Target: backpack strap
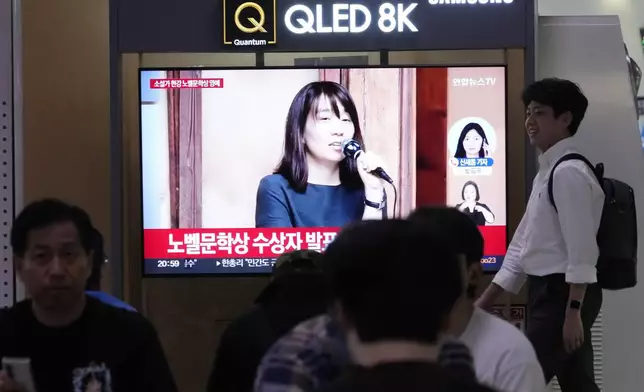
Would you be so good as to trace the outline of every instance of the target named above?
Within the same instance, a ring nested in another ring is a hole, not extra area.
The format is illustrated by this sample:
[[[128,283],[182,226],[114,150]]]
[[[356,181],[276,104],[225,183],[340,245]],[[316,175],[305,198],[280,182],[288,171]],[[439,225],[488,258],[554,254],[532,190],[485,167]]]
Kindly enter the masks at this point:
[[[571,160],[579,160],[584,162],[590,168],[593,173],[597,176],[594,165],[584,156],[578,153],[570,153],[565,155],[557,161],[551,170],[549,175],[548,184],[548,193],[549,201],[557,213],[558,211],[554,199],[553,183],[554,181],[553,177],[556,169],[561,163]]]

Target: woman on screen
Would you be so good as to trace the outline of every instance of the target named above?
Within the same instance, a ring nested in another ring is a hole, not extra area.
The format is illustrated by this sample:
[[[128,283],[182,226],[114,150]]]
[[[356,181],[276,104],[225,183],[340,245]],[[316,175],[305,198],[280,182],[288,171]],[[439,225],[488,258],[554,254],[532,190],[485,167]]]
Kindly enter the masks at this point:
[[[480,194],[478,186],[474,181],[467,181],[462,188],[462,196],[463,202],[456,206],[459,210],[470,217],[477,225],[481,226],[494,223],[495,219],[495,216],[487,205],[479,202],[480,198]]]
[[[346,158],[342,150],[342,141],[353,138],[364,147],[357,109],[348,91],[339,84],[327,81],[318,81],[304,86],[293,99],[286,119],[284,153],[275,173],[264,177],[260,182],[257,193],[256,218],[256,227],[340,227],[352,221],[363,219],[382,219],[386,213],[386,200],[383,181],[369,172],[379,167],[384,167],[379,158],[370,152],[363,153],[356,159]]]
[[[480,124],[472,122],[466,125],[461,132],[458,141],[456,151],[454,157],[457,158],[483,158],[489,156],[489,143],[486,135]]]

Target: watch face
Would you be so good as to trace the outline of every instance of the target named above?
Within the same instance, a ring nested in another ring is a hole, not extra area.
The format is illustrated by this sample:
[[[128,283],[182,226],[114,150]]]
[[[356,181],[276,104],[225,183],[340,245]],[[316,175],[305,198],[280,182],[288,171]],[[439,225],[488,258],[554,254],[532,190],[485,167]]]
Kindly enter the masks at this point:
[[[575,300],[571,301],[570,302],[570,308],[575,309],[580,309],[581,305],[582,304],[578,301]]]

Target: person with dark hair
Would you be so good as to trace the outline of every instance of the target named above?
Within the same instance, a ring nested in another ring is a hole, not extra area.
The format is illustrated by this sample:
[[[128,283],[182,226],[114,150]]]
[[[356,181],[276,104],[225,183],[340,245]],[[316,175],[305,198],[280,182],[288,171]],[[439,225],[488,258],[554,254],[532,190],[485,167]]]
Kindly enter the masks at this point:
[[[474,381],[456,377],[438,364],[439,350],[439,338],[448,324],[450,313],[464,289],[464,255],[455,252],[453,247],[414,222],[401,220],[359,222],[348,227],[329,245],[324,255],[328,267],[337,316],[344,331],[349,351],[356,365],[335,383],[322,391],[432,391],[443,392],[492,391]]]
[[[481,382],[501,392],[544,392],[546,387],[541,367],[531,344],[522,332],[509,323],[474,306],[476,294],[482,283],[483,275],[481,264],[484,248],[484,240],[477,226],[464,214],[454,208],[440,207],[421,207],[414,211],[408,219],[423,225],[428,234],[452,246],[454,251],[465,256],[465,266],[467,273],[467,288],[452,311],[449,331],[469,348],[473,356],[477,379]]]
[[[251,392],[258,365],[266,352],[279,338],[301,322],[326,311],[328,296],[326,292],[327,284],[321,268],[321,253],[309,250],[301,250],[281,255],[276,262],[271,282],[262,292],[256,300],[253,308],[230,324],[221,337],[208,383],[207,392]]]
[[[91,272],[86,284],[86,294],[103,302],[110,305],[132,311],[136,311],[135,308],[123,301],[108,293],[101,291],[101,280],[103,267],[107,261],[107,257],[105,253],[103,236],[97,229],[93,228],[92,265]]]
[[[69,391],[76,385],[81,385],[86,374],[100,367],[104,382],[109,380],[110,385],[102,384],[104,390],[176,392],[177,389],[155,329],[142,315],[105,304],[85,294],[86,282],[90,274],[94,237],[93,226],[87,213],[80,208],[54,199],[45,199],[28,204],[14,221],[11,231],[11,244],[13,249],[16,271],[30,298],[18,303],[0,315],[0,357],[29,358],[37,391]],[[0,391],[18,391],[23,390],[4,369],[0,374]]]
[[[341,326],[331,310],[299,324],[276,342],[265,354],[257,370],[254,388],[254,392],[313,392],[325,387],[338,379],[343,369],[351,365],[351,360]],[[441,340],[438,363],[449,372],[464,380],[476,380],[470,350],[461,342],[446,336]],[[329,308],[333,307],[333,297],[328,299]],[[461,286],[463,292],[466,287]]]
[[[457,143],[456,151],[454,157],[459,159],[464,158],[484,158],[489,156],[489,143],[485,132],[480,124],[473,122],[467,124],[462,130]]]
[[[532,144],[540,151],[539,168],[524,215],[513,237],[500,270],[478,301],[480,308],[489,309],[504,291],[517,293],[528,278],[527,335],[535,348],[548,383],[555,375],[563,392],[575,391],[594,392],[599,390],[594,377],[594,357],[591,339],[591,328],[597,318],[602,302],[602,292],[597,283],[596,265],[599,254],[596,238],[601,219],[605,196],[594,172],[585,162],[576,159],[564,161],[551,173],[554,166],[565,155],[578,152],[574,138],[586,113],[588,101],[577,84],[567,80],[551,78],[533,83],[526,88],[522,96],[526,109],[525,128]],[[548,185],[551,176],[556,210],[550,201]]]
[[[341,144],[348,139],[354,139],[364,147],[357,109],[347,89],[340,84],[328,81],[311,82],[302,88],[294,98],[287,116],[285,133],[284,154],[274,174],[264,177],[260,182],[257,193],[256,216],[256,227],[341,227],[350,222],[363,219],[380,219],[386,216],[386,196],[383,180],[370,172],[380,167],[385,167],[380,158],[370,152],[361,153],[357,159],[346,158]]]
[[[495,219],[495,216],[487,205],[479,202],[480,200],[480,192],[477,183],[473,181],[467,181],[463,186],[461,194],[463,202],[457,205],[458,210],[471,218],[477,225],[481,226],[494,223]]]

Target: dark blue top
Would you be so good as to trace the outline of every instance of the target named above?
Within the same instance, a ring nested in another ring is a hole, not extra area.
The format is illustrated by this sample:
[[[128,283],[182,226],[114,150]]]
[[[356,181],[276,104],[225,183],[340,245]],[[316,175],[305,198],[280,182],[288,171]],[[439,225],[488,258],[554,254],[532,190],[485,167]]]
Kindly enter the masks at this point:
[[[308,184],[305,192],[300,193],[293,189],[286,178],[279,174],[265,176],[261,181],[258,188],[255,220],[257,228],[308,227],[341,227],[353,221],[361,220],[364,212],[364,190],[360,188],[356,189],[341,185],[335,186]]]

